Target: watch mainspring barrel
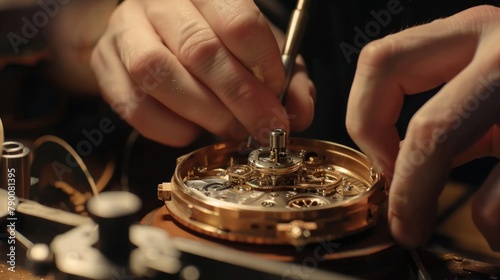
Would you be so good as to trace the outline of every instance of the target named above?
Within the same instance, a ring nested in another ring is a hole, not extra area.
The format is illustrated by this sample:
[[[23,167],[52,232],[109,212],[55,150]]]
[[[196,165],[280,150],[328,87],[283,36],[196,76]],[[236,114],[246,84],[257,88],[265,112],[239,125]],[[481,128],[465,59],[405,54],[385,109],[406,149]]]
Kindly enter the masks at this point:
[[[175,172],[170,183],[163,183],[158,186],[158,195],[176,221],[197,232],[221,239],[258,244],[291,244],[297,246],[345,237],[365,230],[377,224],[381,212],[380,207],[386,200],[386,188],[383,176],[374,172],[371,164],[363,154],[349,147],[326,141],[296,138],[287,139],[285,130],[275,129],[270,134],[270,146],[249,151],[240,143],[227,142],[201,148],[178,159]]]

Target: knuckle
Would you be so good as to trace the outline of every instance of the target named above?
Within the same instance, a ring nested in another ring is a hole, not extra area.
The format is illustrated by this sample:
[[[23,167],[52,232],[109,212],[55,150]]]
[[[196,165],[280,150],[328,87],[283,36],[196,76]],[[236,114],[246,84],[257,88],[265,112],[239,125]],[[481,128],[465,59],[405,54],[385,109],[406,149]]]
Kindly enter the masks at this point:
[[[407,132],[408,137],[424,138],[428,138],[432,136],[434,131],[441,130],[445,128],[446,124],[439,118],[432,115],[418,113],[413,116],[408,125]]]
[[[368,44],[363,47],[360,53],[358,61],[358,65],[364,65],[373,67],[378,68],[385,68],[396,58],[398,51],[402,49],[404,45],[404,41],[400,39],[399,40],[397,35],[390,35],[381,39],[369,42]]]
[[[153,50],[148,50],[148,51],[135,54],[130,56],[129,64],[128,66],[130,75],[134,78],[134,80],[138,78],[141,78],[146,75],[149,68],[151,68],[153,63],[154,63],[156,55]]]
[[[163,51],[159,49],[150,49],[136,53],[130,56],[128,68],[131,76],[139,85],[143,87],[150,84],[155,81],[160,82],[173,75],[175,68],[175,61]]]
[[[233,13],[227,17],[225,21],[221,25],[221,32],[229,37],[241,42],[247,41],[255,34],[256,30],[262,30],[263,28],[267,28],[267,23],[258,9],[247,9],[249,8],[243,10],[238,13]]]
[[[461,14],[457,16],[457,20],[458,20],[462,23],[467,26],[479,26],[490,22],[498,25],[498,18],[500,15],[500,8],[490,5],[480,5],[468,9],[462,12]]]
[[[188,68],[194,67],[205,64],[219,52],[222,47],[222,45],[212,31],[207,27],[203,27],[197,23],[189,23],[183,30],[183,37],[180,41],[179,50],[179,61]]]
[[[228,77],[225,87],[226,89],[221,95],[221,99],[224,103],[233,105],[238,104],[242,105],[247,104],[248,99],[252,97],[252,89],[249,83],[247,83],[241,79],[233,76],[234,77]]]
[[[385,51],[385,49],[380,42],[381,41],[374,41],[370,42],[362,48],[359,57],[358,62],[359,60],[359,64],[366,64],[370,65],[375,64],[372,62],[376,59],[373,58],[379,57],[381,52]]]

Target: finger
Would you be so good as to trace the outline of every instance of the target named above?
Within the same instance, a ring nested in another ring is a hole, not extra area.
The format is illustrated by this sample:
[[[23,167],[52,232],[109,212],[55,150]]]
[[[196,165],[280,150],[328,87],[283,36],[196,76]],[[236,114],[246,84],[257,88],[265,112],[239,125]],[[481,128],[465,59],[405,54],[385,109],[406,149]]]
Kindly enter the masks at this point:
[[[116,44],[119,48],[119,54],[127,70],[135,82],[159,101],[177,114],[201,126],[216,135],[226,138],[244,138],[248,133],[227,107],[213,94],[195,78],[191,75],[163,43],[147,19],[138,12],[142,6],[138,6],[134,13],[127,14],[127,22],[131,22],[126,27],[126,32],[116,38]]]
[[[202,16],[189,1],[161,1],[162,5],[154,11],[149,11],[153,25],[168,47],[176,56],[183,66],[220,99],[224,104],[259,142],[268,142],[268,133],[271,128],[280,127],[289,130],[289,122],[287,116],[281,114],[283,108],[275,94],[236,59],[223,44]],[[166,14],[174,8],[180,12],[158,19],[154,19],[156,14]]]
[[[314,113],[314,107],[316,96],[316,91],[312,82],[309,78],[302,59],[299,57],[289,86],[287,95],[286,108],[290,122],[290,129],[293,131],[301,131],[309,127],[313,121]]]
[[[393,179],[389,195],[389,215],[391,222],[391,230],[395,238],[402,243],[409,246],[415,246],[421,244],[429,237],[436,212],[438,198],[447,179],[448,173],[452,166],[452,159],[457,155],[465,151],[480,139],[485,137],[495,124],[500,115],[499,107],[500,101],[500,89],[481,84],[482,79],[489,80],[490,85],[495,83],[495,77],[500,77],[500,69],[492,63],[490,58],[477,56],[471,63],[445,86],[428,102],[416,113],[410,122],[405,139],[398,156]]]
[[[446,82],[472,60],[477,40],[473,28],[467,23],[462,22],[456,18],[449,18],[405,30],[401,32],[371,43],[362,50],[351,90],[347,108],[346,125],[350,135],[356,143],[367,155],[372,161],[377,169],[390,175],[393,170],[393,164],[399,149],[399,137],[395,126],[403,103],[404,95],[425,91]]]
[[[274,26],[270,26],[253,1],[198,1],[193,2],[231,53],[257,76],[261,78],[276,94],[280,94],[284,86],[284,73],[277,41],[284,42],[284,36],[281,31],[273,30]],[[294,76],[290,83],[287,99],[287,110],[290,121],[290,129],[294,131],[301,131],[310,126],[314,115],[314,102],[311,96],[315,94],[315,89],[308,77],[303,59],[298,57],[294,72]]]
[[[113,110],[120,115],[143,135],[146,137],[164,144],[174,146],[184,146],[193,141],[199,135],[199,128],[192,123],[176,115],[143,92],[129,77],[116,53],[111,41],[109,38],[102,38],[98,45],[94,50],[92,54],[91,62],[104,97],[111,106]]]
[[[245,0],[236,1],[232,0],[226,1],[216,1],[194,0],[193,3],[200,12],[217,35],[232,54],[248,68],[262,76],[264,83],[270,87],[276,95],[284,88],[285,78],[279,48],[275,38],[267,21],[253,1]]]
[[[456,167],[466,163],[473,160],[486,157],[495,157],[500,158],[500,145],[495,143],[500,143],[500,125],[496,124],[479,140],[473,144],[463,152],[453,158],[452,167]],[[404,145],[404,140],[402,140],[400,145]],[[437,137],[434,138],[437,139]]]
[[[473,219],[476,225],[488,242],[491,248],[496,251],[500,251],[500,215],[499,217],[500,209],[500,164],[499,162],[490,174],[485,182],[473,199],[472,210]]]
[[[480,26],[473,19],[490,13],[491,8],[479,7],[459,14],[453,17],[406,30],[369,45],[361,54],[348,105],[347,122],[348,131],[359,146],[381,170],[392,175],[392,165],[398,153],[400,143],[395,126],[402,104],[404,94],[420,92],[434,87],[455,77],[473,58],[478,43]],[[451,164],[452,155],[449,149],[432,149],[432,153],[424,154],[418,145],[427,145],[428,135],[420,135],[414,132],[431,132],[433,127],[425,127],[433,119],[417,118],[430,115],[421,112],[413,118],[396,163],[395,178],[392,183],[389,198],[389,215],[392,233],[401,243],[411,246],[421,243],[428,236],[437,205],[437,198]],[[455,91],[474,92],[470,87],[478,83],[468,75],[465,79],[470,83],[459,87],[455,86]],[[475,132],[485,133],[487,129],[483,125]],[[441,100],[441,104],[449,104],[448,100]],[[470,140],[469,136],[462,138]],[[454,153],[458,150],[456,145]]]

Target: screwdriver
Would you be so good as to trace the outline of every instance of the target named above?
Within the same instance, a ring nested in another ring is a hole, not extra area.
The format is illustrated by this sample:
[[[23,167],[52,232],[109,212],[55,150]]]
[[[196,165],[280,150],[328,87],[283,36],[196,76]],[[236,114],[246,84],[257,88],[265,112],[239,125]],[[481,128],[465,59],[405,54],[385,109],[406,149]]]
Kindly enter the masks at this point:
[[[286,35],[285,44],[282,53],[282,61],[285,72],[285,85],[278,98],[285,107],[286,103],[286,97],[293,72],[295,64],[295,62],[304,33],[309,15],[309,9],[311,0],[298,0],[296,7],[292,13],[288,26]],[[248,136],[247,143],[247,147],[250,147],[253,140],[252,134]]]

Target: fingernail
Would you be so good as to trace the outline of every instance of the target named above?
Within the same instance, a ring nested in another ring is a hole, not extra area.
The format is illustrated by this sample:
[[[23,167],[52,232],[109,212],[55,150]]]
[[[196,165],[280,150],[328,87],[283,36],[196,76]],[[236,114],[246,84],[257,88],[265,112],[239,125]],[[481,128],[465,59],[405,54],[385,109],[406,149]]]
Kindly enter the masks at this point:
[[[252,71],[255,76],[259,81],[264,82],[264,78],[263,74],[262,67],[260,64],[256,64],[258,65],[251,66]]]

